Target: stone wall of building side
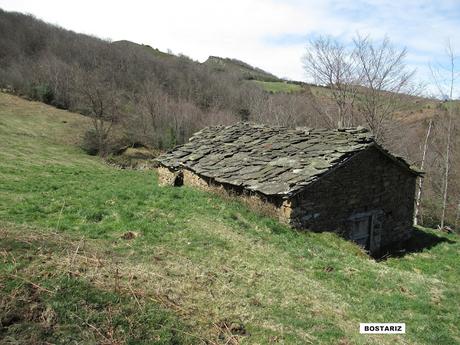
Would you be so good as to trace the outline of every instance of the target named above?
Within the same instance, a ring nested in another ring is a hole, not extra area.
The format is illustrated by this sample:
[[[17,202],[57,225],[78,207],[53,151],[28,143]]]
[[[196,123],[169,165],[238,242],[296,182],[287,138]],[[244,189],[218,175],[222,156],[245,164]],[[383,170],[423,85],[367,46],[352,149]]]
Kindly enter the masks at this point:
[[[277,218],[280,222],[288,224],[290,220],[290,214],[291,210],[289,201],[284,202],[284,204],[280,198],[271,199],[257,193],[251,193],[246,190],[229,185],[225,185],[217,182],[210,178],[203,177],[185,168],[182,173],[183,175],[183,184],[186,186],[191,186],[206,191],[228,196],[236,196],[250,208],[255,212],[271,216]]]
[[[166,167],[161,166],[157,168],[158,178],[158,184],[161,186],[174,186],[177,175],[177,172],[174,171]]]
[[[187,169],[183,169],[183,184],[187,186],[191,186],[199,188],[203,190],[211,190],[213,186],[210,182],[210,180],[200,176]]]

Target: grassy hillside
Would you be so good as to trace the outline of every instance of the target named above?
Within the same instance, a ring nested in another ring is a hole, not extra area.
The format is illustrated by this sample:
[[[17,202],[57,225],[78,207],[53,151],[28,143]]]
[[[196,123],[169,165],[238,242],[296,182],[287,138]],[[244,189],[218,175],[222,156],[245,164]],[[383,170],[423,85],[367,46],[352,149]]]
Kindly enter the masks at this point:
[[[288,82],[279,78],[272,74],[261,69],[248,64],[239,60],[234,59],[211,56],[204,63],[205,65],[210,67],[214,72],[234,73],[241,76],[244,80],[248,80],[251,84],[256,86],[267,92],[276,93],[280,92],[287,93],[299,91],[303,89],[301,85]]]
[[[422,252],[378,262],[368,258],[357,246],[329,233],[320,234],[295,232],[271,219],[256,215],[236,201],[188,188],[158,188],[156,172],[119,170],[109,167],[96,158],[87,156],[73,144],[87,125],[83,117],[0,93],[0,135],[3,144],[0,154],[0,344],[33,343],[137,344],[141,343],[174,344],[202,343],[223,344],[460,344],[459,314],[460,246],[457,237],[419,229],[419,237],[437,239],[439,244]],[[407,335],[368,336],[358,335],[359,322],[407,322]]]
[[[263,90],[274,93],[282,92],[287,93],[300,91],[303,89],[301,85],[288,83],[284,81],[264,81],[254,80],[252,82],[263,89]]]

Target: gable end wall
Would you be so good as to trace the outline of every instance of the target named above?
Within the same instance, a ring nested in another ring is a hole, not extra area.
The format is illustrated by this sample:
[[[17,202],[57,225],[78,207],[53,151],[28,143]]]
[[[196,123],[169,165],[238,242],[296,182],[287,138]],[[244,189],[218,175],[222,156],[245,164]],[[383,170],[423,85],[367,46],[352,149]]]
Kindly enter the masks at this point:
[[[359,153],[342,166],[323,177],[304,191],[292,198],[291,224],[296,227],[318,231],[333,231],[339,233],[347,239],[350,235],[350,217],[356,214],[374,211],[382,213],[384,217],[383,226],[381,234],[381,247],[388,246],[395,242],[403,241],[411,235],[416,181],[416,176],[398,165],[375,148],[370,148]]]

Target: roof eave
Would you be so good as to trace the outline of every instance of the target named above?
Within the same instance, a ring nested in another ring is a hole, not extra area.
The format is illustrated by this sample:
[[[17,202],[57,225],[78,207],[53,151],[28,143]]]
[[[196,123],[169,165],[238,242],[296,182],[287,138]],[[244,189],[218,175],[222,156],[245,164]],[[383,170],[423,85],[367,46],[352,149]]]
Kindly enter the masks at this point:
[[[373,141],[373,143],[368,146],[370,147],[374,147],[387,157],[406,170],[417,177],[422,177],[425,173],[417,168],[413,166],[412,166],[401,157],[393,155],[377,143]]]

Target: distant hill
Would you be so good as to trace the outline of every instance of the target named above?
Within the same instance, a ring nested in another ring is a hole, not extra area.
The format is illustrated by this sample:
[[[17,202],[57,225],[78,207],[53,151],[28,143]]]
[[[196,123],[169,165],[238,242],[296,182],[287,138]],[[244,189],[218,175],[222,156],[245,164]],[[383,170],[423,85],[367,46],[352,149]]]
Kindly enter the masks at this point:
[[[304,83],[300,82],[292,82],[284,80],[268,72],[237,59],[229,58],[224,58],[216,56],[211,56],[201,64],[218,74],[233,74],[244,80],[252,80],[271,83],[297,84],[300,85]],[[121,40],[112,42],[112,45],[128,50],[145,52],[150,53],[155,57],[176,59],[179,57],[171,53],[164,52],[156,48],[151,47],[150,45],[140,44],[126,40]],[[268,89],[266,91],[279,92],[284,91],[283,87],[278,90],[275,86],[274,88]],[[292,89],[286,90],[288,92],[298,88],[292,87]],[[197,64],[201,63],[193,61]]]
[[[236,73],[241,74],[244,79],[249,80],[257,80],[261,81],[274,82],[281,81],[281,79],[272,74],[261,69],[250,65],[242,61],[236,59],[228,58],[223,58],[215,56],[211,56],[203,63],[210,67],[217,72],[223,72]]]
[[[122,40],[118,41],[115,41],[111,44],[125,49],[141,49],[145,51],[145,52],[152,53],[154,56],[168,58],[175,57],[175,55],[168,53],[162,51],[156,48],[154,48],[149,45],[140,44],[136,43],[126,40]]]
[[[299,92],[312,85],[299,81],[293,81],[280,78],[271,73],[237,59],[229,58],[224,58],[216,56],[210,56],[203,64],[209,66],[214,72],[221,73],[232,73],[240,76],[241,79],[249,81],[258,88],[271,93],[286,93]]]

